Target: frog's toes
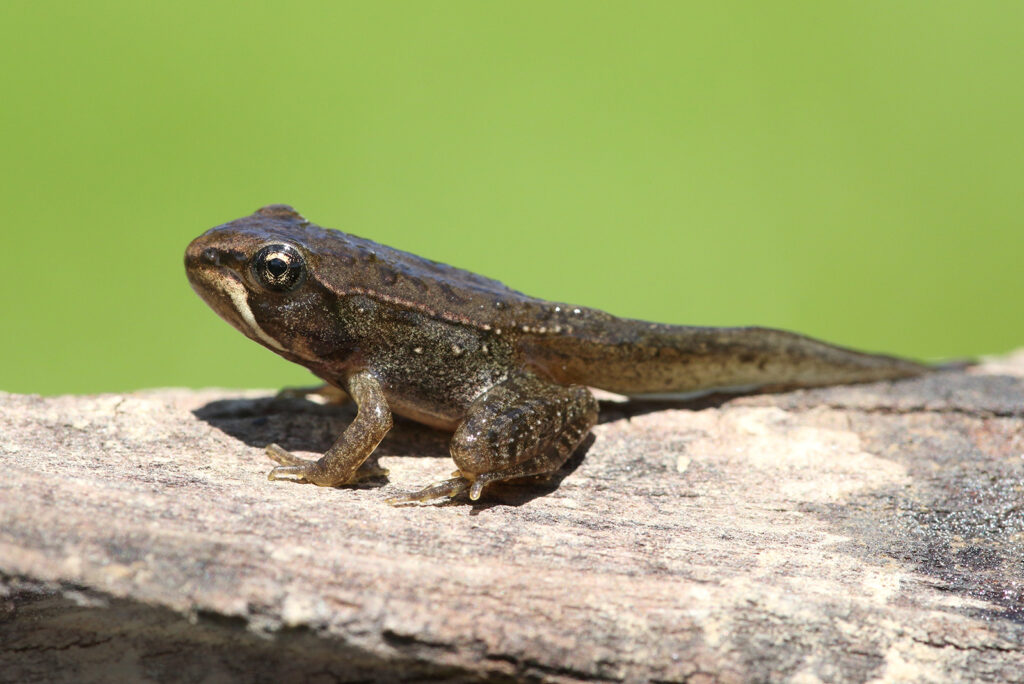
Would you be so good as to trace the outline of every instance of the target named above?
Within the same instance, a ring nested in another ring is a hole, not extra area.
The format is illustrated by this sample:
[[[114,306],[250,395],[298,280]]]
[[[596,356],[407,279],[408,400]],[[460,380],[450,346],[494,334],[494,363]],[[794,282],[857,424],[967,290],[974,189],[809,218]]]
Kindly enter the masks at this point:
[[[479,499],[484,488],[487,484],[507,479],[507,477],[498,471],[493,473],[486,473],[478,474],[473,481],[469,493],[470,500],[476,501]]]
[[[408,492],[388,498],[385,503],[396,505],[424,502],[444,498],[452,498],[470,488],[470,481],[462,477],[455,477],[450,479],[435,483],[414,492]]]
[[[310,481],[305,477],[306,473],[306,468],[302,466],[277,466],[268,473],[268,480],[275,481],[281,480],[302,483],[309,483]]]
[[[269,458],[280,465],[272,469],[268,474],[268,480],[275,481],[281,480],[302,483],[313,483],[317,480],[311,476],[311,471],[316,467],[317,462],[296,456],[276,444],[271,444],[266,447],[265,452]]]
[[[266,445],[265,452],[271,460],[284,466],[306,466],[313,462],[296,456],[274,443]],[[276,472],[280,468],[274,468]],[[276,479],[272,477],[269,479]]]
[[[266,447],[267,456],[280,465],[272,469],[267,478],[272,481],[282,480],[303,483],[310,483],[322,486],[337,486],[357,483],[364,480],[385,477],[390,473],[387,469],[380,466],[376,458],[360,464],[354,473],[338,476],[326,471],[320,461],[305,459],[294,455],[276,444],[271,444]]]

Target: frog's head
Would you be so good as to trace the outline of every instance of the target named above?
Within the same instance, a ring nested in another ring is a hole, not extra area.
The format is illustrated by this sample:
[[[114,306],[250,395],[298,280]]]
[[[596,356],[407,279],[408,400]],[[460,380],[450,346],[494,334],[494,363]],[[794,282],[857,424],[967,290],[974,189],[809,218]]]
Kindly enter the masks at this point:
[[[185,253],[186,272],[192,287],[209,306],[242,333],[276,352],[301,363],[317,363],[336,353],[340,344],[334,299],[318,278],[319,252],[327,231],[311,224],[289,206],[273,205],[261,209],[252,215],[211,229],[191,242]]]

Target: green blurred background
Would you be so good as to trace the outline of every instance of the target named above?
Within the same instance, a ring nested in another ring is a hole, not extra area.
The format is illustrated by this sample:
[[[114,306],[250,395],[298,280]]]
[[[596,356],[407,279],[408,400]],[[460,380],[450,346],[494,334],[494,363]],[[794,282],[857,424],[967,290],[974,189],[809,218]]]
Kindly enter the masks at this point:
[[[697,325],[761,324],[793,329],[853,346],[929,359],[995,353],[1024,345],[1022,185],[1024,178],[1024,4],[1005,2],[837,2],[607,3],[603,2],[45,3],[4,1],[0,6],[0,222],[5,246],[0,289],[0,390],[43,393],[108,391],[157,386],[274,386],[309,383],[310,375],[249,341],[216,317],[190,290],[181,267],[184,247],[199,232],[273,202],[290,202],[312,220],[495,277],[529,294],[599,307],[624,316]]]

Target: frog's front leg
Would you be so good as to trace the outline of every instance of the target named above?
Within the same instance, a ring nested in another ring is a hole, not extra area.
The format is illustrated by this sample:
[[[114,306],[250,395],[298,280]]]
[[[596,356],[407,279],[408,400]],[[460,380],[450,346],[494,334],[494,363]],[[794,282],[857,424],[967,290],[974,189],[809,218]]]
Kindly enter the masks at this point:
[[[547,382],[529,373],[519,373],[490,389],[475,400],[451,440],[451,455],[459,469],[459,476],[389,500],[390,503],[421,501],[455,495],[468,489],[471,500],[477,500],[486,484],[494,482],[554,473],[562,466],[597,421],[598,405],[592,394],[583,386],[563,386]]]
[[[276,444],[269,445],[266,450],[269,457],[280,464],[269,473],[269,480],[288,480],[325,486],[336,486],[351,483],[368,476],[380,474],[385,472],[375,466],[368,468],[360,468],[393,425],[392,415],[379,382],[369,371],[361,371],[348,379],[348,392],[357,404],[357,414],[354,420],[325,454],[317,461],[302,459],[291,454]]]

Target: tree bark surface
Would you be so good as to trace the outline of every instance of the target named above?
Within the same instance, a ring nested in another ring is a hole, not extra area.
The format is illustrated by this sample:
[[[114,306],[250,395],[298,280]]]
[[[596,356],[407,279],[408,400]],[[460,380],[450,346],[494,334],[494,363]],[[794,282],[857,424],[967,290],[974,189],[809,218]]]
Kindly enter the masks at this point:
[[[378,449],[390,478],[337,490],[266,480],[271,465],[261,449],[271,441],[309,457],[327,448],[352,417],[352,407],[273,397],[269,392],[158,390],[116,395],[49,397],[0,394],[0,681],[552,681],[1013,681],[1024,682],[1024,351],[964,370],[943,372],[915,380],[669,404],[627,402],[607,396],[593,437],[552,482],[487,488],[482,501],[391,507],[385,498],[450,476],[446,435],[400,420]]]

